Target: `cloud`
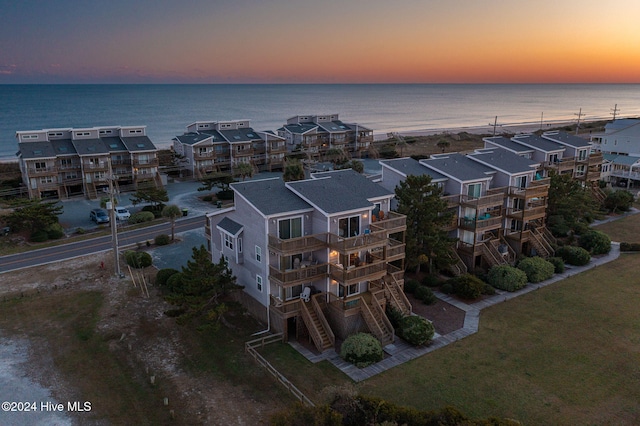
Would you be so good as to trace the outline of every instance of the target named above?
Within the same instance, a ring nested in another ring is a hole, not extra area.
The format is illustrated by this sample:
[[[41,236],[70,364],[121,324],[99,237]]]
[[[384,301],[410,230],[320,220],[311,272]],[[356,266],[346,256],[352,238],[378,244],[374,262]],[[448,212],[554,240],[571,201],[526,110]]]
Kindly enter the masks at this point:
[[[14,64],[0,64],[0,75],[13,75],[15,72],[17,68],[18,67]]]

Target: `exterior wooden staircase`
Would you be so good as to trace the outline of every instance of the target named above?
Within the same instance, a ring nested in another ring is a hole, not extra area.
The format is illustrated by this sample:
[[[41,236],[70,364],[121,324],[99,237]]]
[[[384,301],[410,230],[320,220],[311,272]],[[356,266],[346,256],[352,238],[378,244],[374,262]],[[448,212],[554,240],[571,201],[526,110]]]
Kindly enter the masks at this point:
[[[317,296],[321,296],[321,294],[311,297],[309,302],[300,302],[301,308],[302,318],[317,349],[322,352],[335,346],[335,337],[316,298]]]
[[[533,227],[530,232],[531,237],[530,241],[532,246],[533,246],[540,256],[545,258],[554,256],[555,252],[551,244],[552,241],[547,234],[548,230],[544,227]]]
[[[508,264],[508,262],[502,254],[498,251],[497,247],[493,245],[491,241],[480,242],[481,255],[489,265],[489,267],[500,265]],[[499,240],[494,240],[497,241],[499,244]]]
[[[460,276],[466,274],[468,271],[467,265],[463,262],[455,248],[451,248],[453,249],[449,251],[449,255],[452,262],[448,269],[452,272],[454,276]]]
[[[395,338],[395,332],[393,327],[387,317],[384,311],[376,299],[369,294],[367,298],[361,296],[360,299],[361,312],[367,326],[371,332],[381,343],[383,347],[394,342]]]
[[[405,315],[410,315],[412,312],[412,306],[398,282],[393,275],[387,274],[382,281],[385,297],[392,306],[400,311]]]
[[[87,189],[87,193],[86,195],[88,199],[96,199],[98,198],[97,194],[97,190],[95,184],[92,182],[88,183],[87,183],[86,187]]]
[[[600,204],[604,204],[605,198],[606,200],[606,195],[598,185],[598,182],[592,182],[591,187],[590,185],[591,192],[594,197]]]

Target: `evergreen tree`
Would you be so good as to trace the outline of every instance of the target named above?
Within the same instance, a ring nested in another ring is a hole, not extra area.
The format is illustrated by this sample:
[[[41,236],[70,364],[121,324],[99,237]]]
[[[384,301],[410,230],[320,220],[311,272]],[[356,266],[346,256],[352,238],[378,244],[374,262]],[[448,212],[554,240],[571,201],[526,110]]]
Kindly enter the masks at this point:
[[[224,313],[228,310],[228,306],[224,303],[229,292],[243,288],[236,283],[236,279],[223,257],[217,264],[211,261],[210,254],[202,244],[199,248],[193,247],[192,260],[187,261],[187,267],[183,267],[179,282],[172,286],[172,291],[166,296],[166,300],[173,305],[178,306],[180,313],[178,320],[183,323],[196,318],[201,318],[205,325],[217,328],[221,322],[224,322]]]
[[[434,265],[441,268],[448,266],[451,262],[449,252],[455,239],[450,238],[443,227],[452,221],[453,212],[448,209],[447,202],[442,197],[442,188],[431,182],[431,177],[427,175],[416,176],[410,175],[396,187],[395,192],[398,203],[397,211],[407,217],[406,259],[408,268],[415,267],[418,272],[425,255],[429,261],[430,272],[432,274]]]
[[[575,231],[579,231],[593,221],[599,209],[599,205],[589,189],[582,186],[581,182],[572,178],[571,174],[552,174],[550,178],[550,184],[547,211],[547,219],[553,232],[557,234],[564,234],[554,229],[553,223],[565,223],[567,227]]]
[[[14,207],[14,211],[5,217],[5,223],[15,231],[28,230],[33,231],[42,230],[59,222],[58,216],[63,213],[63,206],[56,201],[51,202],[43,201],[38,198],[33,200],[21,201]]]
[[[304,169],[302,163],[298,160],[292,160],[286,162],[283,174],[283,180],[286,182],[292,181],[303,180],[305,177]]]

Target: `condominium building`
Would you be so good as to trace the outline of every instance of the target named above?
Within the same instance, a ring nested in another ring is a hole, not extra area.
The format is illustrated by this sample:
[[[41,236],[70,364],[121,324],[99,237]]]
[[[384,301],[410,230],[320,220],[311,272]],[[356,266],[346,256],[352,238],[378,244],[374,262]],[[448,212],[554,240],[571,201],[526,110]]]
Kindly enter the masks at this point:
[[[300,339],[311,339],[319,352],[335,346],[335,341],[359,331],[369,331],[385,345],[394,341],[394,331],[385,313],[386,304],[390,304],[406,314],[411,313],[411,306],[403,292],[405,217],[389,210],[393,193],[351,170],[316,173],[310,179],[286,183],[280,178],[234,183],[235,207],[208,214],[206,230],[213,262],[225,257],[244,290],[242,300],[252,313],[269,324],[269,328]]]
[[[200,178],[211,172],[226,171],[232,171],[238,164],[245,163],[250,164],[258,170],[268,170],[279,169],[283,168],[286,148],[284,139],[271,131],[255,131],[251,126],[249,120],[235,120],[231,121],[197,121],[187,126],[185,134],[173,138],[173,146],[174,152],[181,156],[186,169],[193,176]]]
[[[381,161],[382,169],[381,185],[389,190],[393,189],[409,175],[430,175],[433,182],[443,189],[443,196],[453,213],[453,220],[447,228],[451,237],[457,238],[455,254],[463,261],[454,266],[456,273],[503,264],[513,264],[520,254],[553,256],[551,244],[553,238],[546,229],[544,223],[549,184],[549,179],[538,176],[539,163],[501,148],[480,149],[467,155],[452,153],[434,155],[428,159],[418,161],[408,158]]]
[[[146,126],[108,127],[50,129],[31,131],[17,131],[16,136],[19,148],[18,155],[23,182],[28,189],[29,198],[58,198],[63,199],[79,195],[92,199],[99,197],[99,193],[107,190],[110,182],[122,190],[135,190],[141,186],[150,185],[161,187],[162,183],[158,170],[159,165],[156,147],[146,135]]]
[[[373,141],[373,131],[367,127],[354,123],[347,123],[340,120],[338,114],[328,114],[324,115],[299,115],[289,118],[286,124],[277,131],[278,135],[285,139],[289,151],[298,151],[306,153],[312,158],[320,157],[332,149],[338,149],[355,157],[362,157],[369,149]]]
[[[596,134],[592,135],[591,140],[595,149],[603,153],[604,157],[603,171],[602,178],[608,182],[622,186],[630,187],[635,182],[640,181],[640,119],[618,119],[606,124],[604,133]]]

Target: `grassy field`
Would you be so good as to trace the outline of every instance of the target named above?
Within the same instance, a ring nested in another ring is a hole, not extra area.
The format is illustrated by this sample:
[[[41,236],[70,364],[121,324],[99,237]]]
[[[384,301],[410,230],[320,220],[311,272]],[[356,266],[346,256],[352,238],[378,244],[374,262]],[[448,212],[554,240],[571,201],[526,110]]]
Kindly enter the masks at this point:
[[[529,425],[551,424],[558,425],[593,424],[640,425],[640,321],[638,315],[638,303],[640,299],[640,254],[623,254],[618,260],[505,303],[482,311],[479,333],[356,385],[361,394],[376,396],[404,405],[426,410],[438,409],[448,405],[455,406],[471,417],[480,418],[491,416],[517,419]],[[290,348],[277,344],[264,350],[267,358],[314,401],[322,402],[322,390],[326,385],[349,385],[351,380],[325,362],[313,366]],[[640,214],[598,227],[613,238],[636,242],[640,239]]]

